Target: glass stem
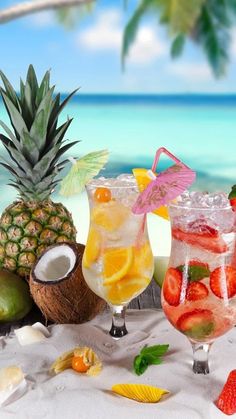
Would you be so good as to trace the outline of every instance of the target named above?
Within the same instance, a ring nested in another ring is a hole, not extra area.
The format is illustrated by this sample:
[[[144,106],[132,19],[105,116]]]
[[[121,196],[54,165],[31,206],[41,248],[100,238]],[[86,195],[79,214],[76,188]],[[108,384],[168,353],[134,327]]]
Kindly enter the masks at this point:
[[[112,337],[118,339],[126,335],[128,332],[126,328],[125,322],[125,318],[126,306],[113,306],[111,307],[112,313],[112,326],[110,332],[109,332]]]
[[[212,343],[195,343],[191,342],[193,350],[193,369],[194,373],[199,374],[207,374],[209,373],[209,369],[208,360],[209,353]]]

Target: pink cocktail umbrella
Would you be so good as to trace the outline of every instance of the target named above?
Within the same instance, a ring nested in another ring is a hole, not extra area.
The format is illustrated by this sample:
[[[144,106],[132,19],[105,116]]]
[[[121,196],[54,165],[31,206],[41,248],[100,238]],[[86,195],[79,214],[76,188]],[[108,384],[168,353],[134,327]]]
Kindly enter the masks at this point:
[[[183,163],[166,149],[163,147],[157,150],[152,169],[154,173],[161,154],[164,153],[176,162],[175,164],[159,174],[147,187],[139,196],[132,209],[135,214],[145,214],[167,204],[178,196],[192,184],[196,176],[195,172]]]

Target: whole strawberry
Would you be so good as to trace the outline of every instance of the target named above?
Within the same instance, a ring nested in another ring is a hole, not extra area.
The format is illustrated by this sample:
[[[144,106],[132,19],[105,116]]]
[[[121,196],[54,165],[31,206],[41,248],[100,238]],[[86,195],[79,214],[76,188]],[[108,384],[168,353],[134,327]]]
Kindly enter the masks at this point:
[[[230,192],[228,197],[230,201],[230,203],[232,207],[234,210],[235,212],[236,210],[236,185],[234,185],[233,187],[232,185],[232,189],[231,192]]]
[[[232,415],[232,414],[236,413],[236,370],[232,370],[230,373],[226,382],[216,402],[217,407],[224,413],[228,415]]]

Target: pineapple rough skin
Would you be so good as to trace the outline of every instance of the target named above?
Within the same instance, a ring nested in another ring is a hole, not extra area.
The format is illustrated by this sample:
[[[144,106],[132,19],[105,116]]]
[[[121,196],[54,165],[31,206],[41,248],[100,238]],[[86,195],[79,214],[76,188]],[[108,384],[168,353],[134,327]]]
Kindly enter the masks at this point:
[[[41,202],[32,202],[16,201],[5,209],[0,219],[0,267],[16,273],[22,277],[28,277],[32,266],[36,260],[46,248],[52,244],[62,242],[76,242],[76,230],[73,224],[70,213],[61,203],[55,203],[49,200]]]

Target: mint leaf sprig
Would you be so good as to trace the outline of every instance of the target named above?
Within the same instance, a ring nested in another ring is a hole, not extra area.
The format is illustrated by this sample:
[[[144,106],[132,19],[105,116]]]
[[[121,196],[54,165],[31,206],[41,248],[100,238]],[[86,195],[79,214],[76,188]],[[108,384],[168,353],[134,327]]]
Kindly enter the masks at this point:
[[[168,344],[164,344],[162,345],[146,346],[141,350],[139,355],[137,355],[134,359],[133,365],[134,371],[137,375],[141,375],[145,372],[149,365],[158,365],[162,363],[162,358],[168,350],[169,346]]]

